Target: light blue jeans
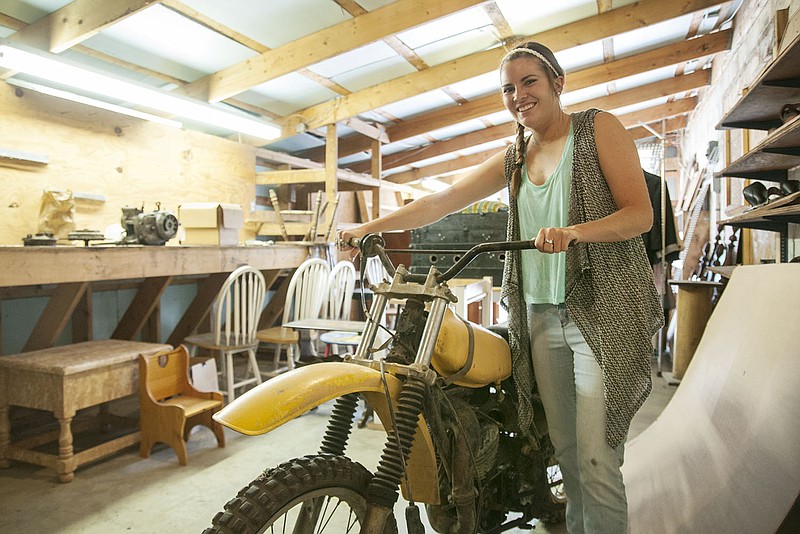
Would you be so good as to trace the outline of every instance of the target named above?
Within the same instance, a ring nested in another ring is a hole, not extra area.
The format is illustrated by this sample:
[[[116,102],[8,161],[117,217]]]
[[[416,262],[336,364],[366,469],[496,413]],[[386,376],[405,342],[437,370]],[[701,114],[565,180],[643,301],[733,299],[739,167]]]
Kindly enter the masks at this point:
[[[621,468],[624,455],[624,444],[615,449],[608,445],[605,438],[606,418],[603,388],[602,372],[582,334],[569,316],[564,305],[535,304],[528,307],[532,357],[535,375],[548,423],[549,432],[562,473],[567,500],[566,522],[569,534],[624,534],[627,529],[627,502]]]

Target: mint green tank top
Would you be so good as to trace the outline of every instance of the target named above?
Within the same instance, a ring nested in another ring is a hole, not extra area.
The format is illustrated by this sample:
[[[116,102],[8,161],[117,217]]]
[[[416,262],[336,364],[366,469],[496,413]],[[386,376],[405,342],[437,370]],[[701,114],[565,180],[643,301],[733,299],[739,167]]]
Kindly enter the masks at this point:
[[[572,125],[571,126],[561,159],[551,176],[540,187],[531,183],[527,174],[527,167],[523,165],[522,182],[517,200],[520,226],[520,237],[524,240],[535,239],[540,229],[548,227],[563,227],[567,225],[568,217],[569,192],[572,170],[574,139]],[[526,304],[560,304],[565,302],[566,280],[566,253],[544,254],[534,251],[523,251],[521,255],[521,264],[523,276],[523,290]]]

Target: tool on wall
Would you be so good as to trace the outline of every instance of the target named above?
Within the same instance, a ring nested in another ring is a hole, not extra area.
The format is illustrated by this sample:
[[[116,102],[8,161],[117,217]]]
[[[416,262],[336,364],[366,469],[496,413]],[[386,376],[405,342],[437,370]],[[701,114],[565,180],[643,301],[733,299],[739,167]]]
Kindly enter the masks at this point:
[[[284,241],[289,241],[289,238],[281,212],[279,202],[277,196],[274,189],[270,189],[269,192],[270,200],[272,204],[275,215],[278,222],[282,237],[283,237]]]
[[[179,224],[177,217],[172,212],[160,210],[160,203],[156,202],[156,211],[149,213],[144,213],[144,205],[142,208],[122,207],[121,225],[125,231],[125,236],[116,244],[127,245],[132,244],[155,245],[163,245],[170,239],[176,236]]]

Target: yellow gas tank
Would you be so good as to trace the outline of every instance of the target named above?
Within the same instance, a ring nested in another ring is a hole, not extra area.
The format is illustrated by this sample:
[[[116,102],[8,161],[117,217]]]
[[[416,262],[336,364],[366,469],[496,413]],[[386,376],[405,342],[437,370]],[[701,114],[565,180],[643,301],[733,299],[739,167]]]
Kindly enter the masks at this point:
[[[473,358],[468,370],[453,381],[456,385],[468,387],[481,387],[485,385],[498,382],[510,376],[511,372],[511,359],[509,346],[502,337],[474,323],[470,323],[474,333],[474,341]],[[446,312],[441,329],[434,348],[431,365],[441,376],[448,377],[462,370],[467,363],[469,348],[469,336],[467,325],[448,308]]]

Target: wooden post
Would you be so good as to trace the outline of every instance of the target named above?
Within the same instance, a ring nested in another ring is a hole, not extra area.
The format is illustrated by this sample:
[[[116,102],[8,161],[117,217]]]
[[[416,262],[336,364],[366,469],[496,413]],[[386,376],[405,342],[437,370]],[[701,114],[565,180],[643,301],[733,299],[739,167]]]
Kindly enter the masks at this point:
[[[372,141],[371,152],[371,171],[372,177],[380,180],[382,172],[382,165],[381,142],[376,139]],[[379,187],[372,190],[372,218],[375,219],[380,217],[381,191]]]
[[[332,206],[338,194],[338,180],[337,176],[338,170],[338,145],[337,128],[336,124],[331,124],[327,126],[326,136],[325,157],[325,199],[329,207]],[[335,228],[335,214],[333,210],[327,209],[325,215],[326,221],[323,227],[327,228],[330,225]]]

